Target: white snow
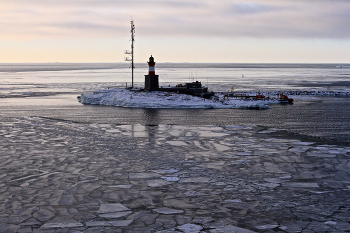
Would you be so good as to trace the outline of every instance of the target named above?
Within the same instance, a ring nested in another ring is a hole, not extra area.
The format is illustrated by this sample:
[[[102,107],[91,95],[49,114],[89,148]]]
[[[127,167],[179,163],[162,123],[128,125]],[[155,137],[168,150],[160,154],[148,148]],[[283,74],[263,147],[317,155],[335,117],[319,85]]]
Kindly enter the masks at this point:
[[[123,107],[146,108],[174,108],[176,109],[193,108],[247,108],[262,109],[269,108],[267,104],[276,103],[276,100],[246,100],[231,98],[224,98],[224,96],[218,96],[211,99],[206,99],[199,97],[188,95],[169,92],[159,92],[161,91],[149,92],[137,91],[119,88],[120,89],[108,89],[96,91],[94,93],[82,94],[78,98],[80,103],[84,104],[99,105],[103,105]]]

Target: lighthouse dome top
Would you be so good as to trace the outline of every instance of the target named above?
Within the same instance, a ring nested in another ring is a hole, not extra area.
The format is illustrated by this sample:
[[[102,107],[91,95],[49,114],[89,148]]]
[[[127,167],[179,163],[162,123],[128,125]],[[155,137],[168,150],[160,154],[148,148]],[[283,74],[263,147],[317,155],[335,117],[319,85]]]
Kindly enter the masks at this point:
[[[149,59],[149,61],[154,61],[154,59],[152,55],[151,56]]]

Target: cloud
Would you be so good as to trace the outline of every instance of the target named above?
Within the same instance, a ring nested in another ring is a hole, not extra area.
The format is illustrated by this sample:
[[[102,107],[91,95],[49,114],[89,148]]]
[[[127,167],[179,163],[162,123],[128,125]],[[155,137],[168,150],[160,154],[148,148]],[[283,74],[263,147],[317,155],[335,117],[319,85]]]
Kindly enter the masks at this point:
[[[234,13],[243,14],[254,14],[261,13],[270,12],[274,10],[278,10],[278,8],[273,6],[265,5],[256,3],[248,2],[237,2],[232,4],[231,8]]]
[[[297,0],[253,0],[249,2],[238,0],[224,0],[220,1],[198,0],[179,1],[173,0],[164,1],[158,0],[64,0],[57,1],[37,0],[12,0],[0,3],[0,38],[9,39],[65,38],[94,37],[125,37],[130,29],[129,21],[133,16],[136,26],[136,32],[145,37],[191,37],[195,36],[208,37],[226,37],[281,38],[350,38],[350,32],[349,3],[344,0],[311,0],[307,1]]]

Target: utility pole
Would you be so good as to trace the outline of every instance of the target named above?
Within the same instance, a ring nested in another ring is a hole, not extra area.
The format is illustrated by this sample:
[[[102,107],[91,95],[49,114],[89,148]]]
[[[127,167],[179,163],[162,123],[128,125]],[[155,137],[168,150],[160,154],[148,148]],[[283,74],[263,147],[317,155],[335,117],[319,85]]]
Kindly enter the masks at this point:
[[[131,51],[126,50],[125,53],[126,54],[130,55],[132,57],[130,58],[125,58],[125,61],[127,61],[131,62],[132,76],[132,84],[131,89],[133,88],[134,84],[134,68],[135,70],[134,63],[134,37],[135,29],[134,22],[135,21],[131,20]]]

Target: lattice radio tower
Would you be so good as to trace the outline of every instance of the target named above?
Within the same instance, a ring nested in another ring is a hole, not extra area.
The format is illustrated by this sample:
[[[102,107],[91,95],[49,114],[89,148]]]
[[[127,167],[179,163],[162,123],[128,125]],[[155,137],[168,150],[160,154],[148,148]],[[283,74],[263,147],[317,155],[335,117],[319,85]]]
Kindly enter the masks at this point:
[[[131,20],[131,51],[127,50],[126,49],[125,54],[127,54],[131,56],[131,58],[127,57],[126,59],[125,57],[125,61],[127,61],[131,62],[132,76],[132,84],[131,88],[135,87],[134,86],[134,68],[135,70],[134,63],[134,37],[135,29],[134,22],[135,21]]]

